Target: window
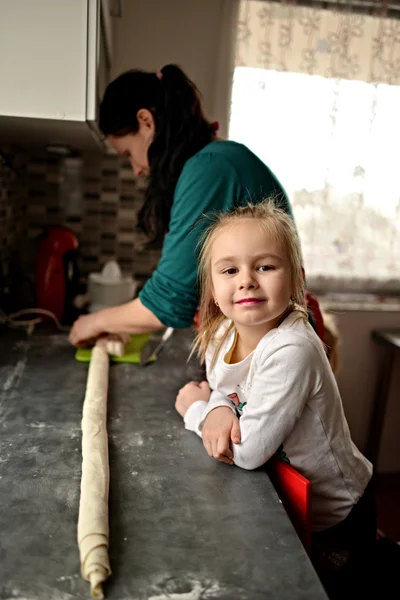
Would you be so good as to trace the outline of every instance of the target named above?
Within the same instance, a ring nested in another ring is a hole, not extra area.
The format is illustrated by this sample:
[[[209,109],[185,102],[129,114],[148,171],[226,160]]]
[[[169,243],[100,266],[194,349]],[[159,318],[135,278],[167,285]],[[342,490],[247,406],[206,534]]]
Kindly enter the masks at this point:
[[[292,204],[301,240],[308,281],[317,289],[378,290],[400,290],[400,163],[399,159],[400,121],[400,86],[326,77],[296,72],[279,71],[248,67],[236,67],[234,77],[229,138],[245,144],[273,170],[287,191]]]

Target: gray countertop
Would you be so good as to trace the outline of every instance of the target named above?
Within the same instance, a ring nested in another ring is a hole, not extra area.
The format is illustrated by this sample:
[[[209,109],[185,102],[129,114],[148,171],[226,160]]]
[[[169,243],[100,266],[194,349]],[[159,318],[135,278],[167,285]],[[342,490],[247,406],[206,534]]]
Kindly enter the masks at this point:
[[[197,600],[326,599],[319,581],[264,470],[249,472],[217,462],[206,455],[200,439],[184,429],[181,419],[173,408],[177,389],[189,380],[199,378],[199,369],[196,359],[186,364],[192,336],[189,331],[176,331],[156,363],[145,368],[130,364],[113,365],[110,370],[108,424],[111,480],[110,489],[110,556],[113,575],[104,589],[109,600]],[[35,334],[30,338],[18,333],[0,332],[0,598],[18,600],[66,600],[89,597],[89,585],[80,578],[76,533],[81,471],[80,421],[87,376],[87,365],[75,362],[73,350],[64,336]]]

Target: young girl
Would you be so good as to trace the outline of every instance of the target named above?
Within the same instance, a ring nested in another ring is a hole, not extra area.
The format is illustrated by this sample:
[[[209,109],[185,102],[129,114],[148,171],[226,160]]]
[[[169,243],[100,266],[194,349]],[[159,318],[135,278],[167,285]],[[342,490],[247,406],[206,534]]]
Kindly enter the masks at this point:
[[[208,382],[190,383],[181,389],[176,399],[176,409],[184,419],[186,428],[202,436],[208,454],[246,469],[254,469],[264,464],[278,451],[301,473],[311,481],[313,502],[313,559],[322,576],[341,569],[375,538],[376,525],[374,508],[368,485],[372,474],[372,466],[352,442],[335,379],[322,343],[308,322],[304,298],[304,275],[299,241],[292,219],[270,201],[242,207],[231,213],[221,214],[206,232],[200,256],[200,279],[201,283],[200,328],[196,343],[200,357],[206,360]],[[225,449],[217,430],[207,429],[207,420],[219,410],[240,415],[241,442],[229,450]]]

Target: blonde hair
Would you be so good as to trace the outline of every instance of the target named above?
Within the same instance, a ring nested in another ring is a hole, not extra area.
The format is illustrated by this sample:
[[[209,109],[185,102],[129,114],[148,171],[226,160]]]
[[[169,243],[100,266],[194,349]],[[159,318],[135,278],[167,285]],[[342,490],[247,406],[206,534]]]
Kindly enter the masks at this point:
[[[204,361],[207,348],[222,323],[226,318],[216,305],[214,300],[211,270],[211,252],[215,240],[224,228],[246,219],[252,219],[258,222],[265,232],[272,236],[286,251],[290,266],[291,274],[292,292],[290,310],[297,310],[304,319],[308,319],[304,296],[304,289],[303,264],[300,243],[294,223],[290,215],[275,206],[274,199],[269,197],[259,204],[249,204],[237,208],[229,213],[219,213],[206,217],[212,221],[202,236],[199,243],[201,247],[199,258],[199,279],[201,294],[199,313],[199,330],[193,346],[192,353],[197,351],[199,357]],[[217,343],[211,367],[214,365],[224,341],[235,326],[232,322]]]

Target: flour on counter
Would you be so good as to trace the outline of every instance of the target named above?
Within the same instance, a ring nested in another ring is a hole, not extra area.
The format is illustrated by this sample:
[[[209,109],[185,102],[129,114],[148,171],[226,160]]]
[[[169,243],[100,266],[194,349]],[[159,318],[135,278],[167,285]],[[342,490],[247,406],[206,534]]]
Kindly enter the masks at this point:
[[[212,600],[213,598],[217,598],[221,591],[220,585],[216,582],[212,583],[210,581],[206,581],[202,584],[198,581],[191,581],[190,585],[192,585],[193,589],[189,591],[182,591],[184,592],[174,591],[170,588],[179,587],[179,583],[174,587],[173,582],[169,581],[166,586],[168,588],[161,593],[156,595],[149,596],[147,600]],[[160,583],[158,587],[163,587]]]
[[[64,581],[77,579],[79,577],[78,574],[73,574],[75,575],[70,575],[62,576],[56,579],[56,581]]]
[[[14,367],[4,369],[6,372],[3,376],[3,368],[0,371],[0,380],[4,381],[0,393],[0,423],[1,423],[6,413],[5,405],[5,401],[8,400],[8,404],[11,402],[13,391],[18,384],[24,372],[27,362],[27,353],[29,346],[28,344],[23,347],[24,354],[22,358],[18,361]],[[8,375],[8,371],[11,371]]]
[[[164,593],[160,595],[154,596],[149,597],[148,600],[200,600],[203,589],[200,583],[196,582],[193,589],[189,592],[179,593]]]
[[[10,374],[6,379],[3,386],[3,390],[8,391],[13,385],[15,381],[16,384],[24,372],[27,360],[26,355],[20,360],[18,361],[16,365],[12,370]]]
[[[46,598],[46,600],[74,600],[76,596],[69,593],[63,592],[58,589],[55,589],[48,586],[40,586],[32,592],[26,594],[17,588],[12,588],[7,590],[9,595],[4,597],[4,600],[41,600],[42,598]]]

